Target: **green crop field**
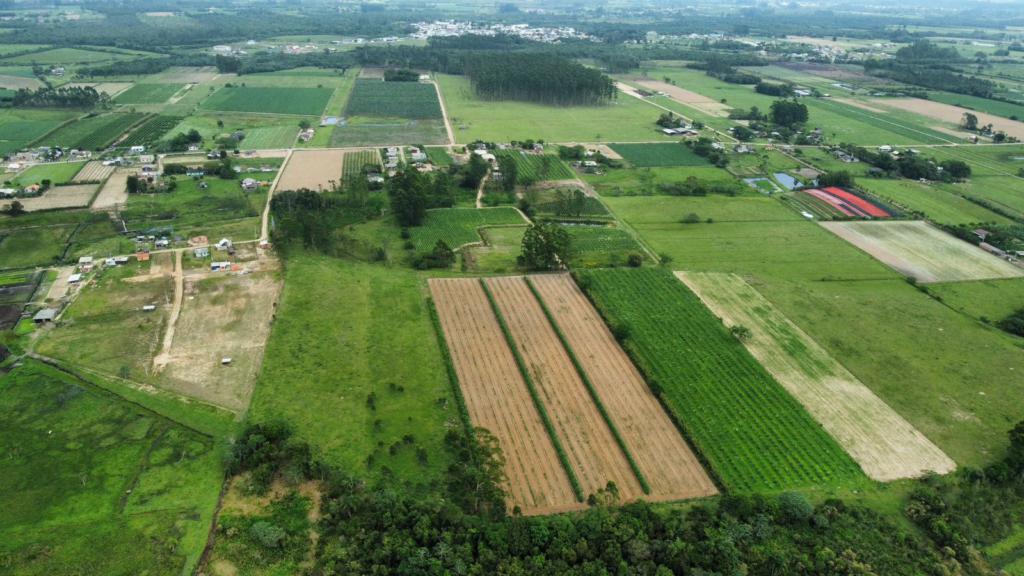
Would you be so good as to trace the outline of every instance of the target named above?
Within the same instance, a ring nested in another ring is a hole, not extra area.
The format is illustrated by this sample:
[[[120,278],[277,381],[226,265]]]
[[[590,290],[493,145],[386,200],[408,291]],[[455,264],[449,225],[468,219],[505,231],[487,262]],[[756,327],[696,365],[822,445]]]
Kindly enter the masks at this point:
[[[568,260],[571,267],[607,267],[625,266],[630,255],[639,255],[645,262],[649,262],[649,258],[646,253],[636,240],[626,231],[619,228],[604,226],[571,226],[563,226],[569,233],[572,241],[571,254]]]
[[[236,86],[222,88],[201,103],[201,107],[207,110],[231,112],[243,112],[273,114],[306,115],[319,116],[324,110],[334,90],[330,88],[302,87],[269,87]]]
[[[385,117],[356,116],[347,119],[345,123],[335,126],[331,136],[330,145],[334,147],[360,147],[371,146],[445,144],[448,140],[443,121],[436,119],[409,119]]]
[[[369,79],[357,79],[348,101],[345,111],[346,116],[390,117],[412,119],[441,119],[442,113],[434,85],[415,82],[386,82]]]
[[[346,179],[360,176],[363,168],[367,165],[373,165],[380,166],[380,157],[376,150],[360,150],[358,151],[346,152],[343,159],[343,171],[342,178]]]
[[[951,225],[990,222],[1009,224],[1010,220],[962,197],[945,189],[906,179],[863,178],[858,180],[858,186],[877,196],[884,201],[892,202],[909,210],[920,212],[930,219],[938,223]]]
[[[64,126],[40,140],[39,144],[62,146],[72,148],[91,150],[100,150],[106,148],[131,127],[142,120],[147,115],[140,113],[111,113],[94,116],[90,116]]]
[[[135,104],[158,104],[166,102],[169,98],[177,93],[184,86],[176,84],[148,84],[140,83],[134,85],[126,91],[120,93],[114,98],[114,102],[118,104],[130,105]]]
[[[91,387],[70,376],[30,360],[0,381],[0,451],[7,455],[8,464],[0,468],[0,501],[5,511],[0,517],[0,557],[20,575],[81,573],[83,569],[95,574],[191,573],[204,547],[218,498],[223,470],[217,444],[210,438]]]
[[[513,150],[499,152],[499,154],[513,158],[516,163],[518,174],[518,179],[523,182],[535,182],[549,180],[560,180],[575,179],[575,173],[558,157],[551,155],[530,154]]]
[[[583,285],[612,326],[627,333],[625,345],[651,382],[656,382],[659,393],[714,472],[728,488],[739,491],[780,490],[817,485],[837,485],[860,481],[863,477],[858,467],[785,390],[750,356],[746,349],[687,287],[663,269],[605,270],[579,272]]]
[[[245,132],[245,137],[239,144],[239,148],[245,150],[272,149],[282,149],[292,147],[296,140],[299,130],[298,126],[294,124],[288,125],[262,126],[253,128]]]
[[[707,165],[707,161],[682,144],[612,144],[611,148],[618,153],[627,161],[634,166],[639,167],[686,166],[702,166]]]
[[[965,282],[936,283],[928,286],[928,293],[941,299],[942,303],[958,311],[983,321],[998,322],[1024,307],[1024,279],[1016,278],[1012,279],[988,280]]]
[[[1024,119],[1024,105],[961,94],[946,92],[929,92],[927,97],[931,100],[1012,119]]]
[[[75,48],[57,48],[49,50],[3,59],[3,64],[31,64],[54,65],[91,64],[108,61],[128,59],[132,58],[131,54],[124,53],[119,51],[114,52],[87,50]]]
[[[422,226],[410,228],[411,238],[417,250],[427,251],[433,248],[439,240],[443,240],[450,248],[455,249],[466,244],[482,241],[478,231],[480,227],[525,224],[523,218],[515,209],[507,207],[481,209],[471,208],[447,208],[428,210],[426,218]]]
[[[591,196],[585,197],[581,207],[574,206],[571,198],[577,189],[573,188],[563,189],[546,189],[527,191],[527,198],[530,202],[537,217],[569,221],[576,220],[612,220],[613,217],[598,198]]]
[[[420,281],[414,272],[303,254],[289,259],[283,295],[267,350],[251,411],[255,421],[285,417],[328,463],[362,476],[379,477],[392,475],[402,484],[426,484],[438,478],[448,462],[442,446],[446,423],[455,421],[457,412]],[[405,435],[412,435],[412,445],[401,442]],[[421,450],[428,456],[425,462],[416,459]]]
[[[0,155],[24,148],[58,126],[63,122],[73,117],[73,113],[64,111],[0,109]]]
[[[139,125],[123,140],[118,144],[123,147],[129,147],[139,145],[146,145],[156,143],[162,138],[171,130],[183,120],[179,117],[159,115],[154,115]]]

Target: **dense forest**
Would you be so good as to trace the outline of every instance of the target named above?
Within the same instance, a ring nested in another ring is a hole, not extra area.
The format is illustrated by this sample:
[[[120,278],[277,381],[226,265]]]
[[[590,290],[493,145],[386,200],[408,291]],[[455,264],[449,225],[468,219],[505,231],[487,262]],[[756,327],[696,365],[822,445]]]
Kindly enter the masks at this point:
[[[617,95],[614,82],[606,75],[559,56],[530,53],[507,53],[466,57],[464,71],[479,96],[485,99],[503,99],[520,100],[551,105],[590,105],[606,103]]]
[[[58,88],[44,87],[36,90],[20,89],[15,92],[11,103],[16,107],[37,108],[71,108],[90,109],[109,101],[109,96],[105,93],[101,93],[89,86],[71,86]]]

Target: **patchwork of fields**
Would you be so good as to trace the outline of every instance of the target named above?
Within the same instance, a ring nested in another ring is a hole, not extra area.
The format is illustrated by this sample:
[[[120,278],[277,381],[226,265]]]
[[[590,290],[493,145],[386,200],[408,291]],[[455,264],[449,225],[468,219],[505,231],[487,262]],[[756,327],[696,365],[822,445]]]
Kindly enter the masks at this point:
[[[438,241],[443,241],[454,250],[467,245],[480,242],[479,228],[488,226],[523,225],[527,223],[518,211],[511,207],[479,208],[447,208],[428,210],[426,218],[422,225],[410,229],[411,238],[418,251],[430,251]]]

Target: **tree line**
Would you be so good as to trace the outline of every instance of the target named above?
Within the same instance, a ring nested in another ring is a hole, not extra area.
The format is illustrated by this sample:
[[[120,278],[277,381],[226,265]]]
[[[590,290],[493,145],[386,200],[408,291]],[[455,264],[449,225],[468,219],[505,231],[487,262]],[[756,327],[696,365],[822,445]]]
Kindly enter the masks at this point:
[[[23,88],[14,92],[11,102],[14,107],[37,108],[68,108],[91,109],[109,102],[109,95],[100,92],[89,86],[67,86],[58,88],[48,87],[42,87],[35,90]]]

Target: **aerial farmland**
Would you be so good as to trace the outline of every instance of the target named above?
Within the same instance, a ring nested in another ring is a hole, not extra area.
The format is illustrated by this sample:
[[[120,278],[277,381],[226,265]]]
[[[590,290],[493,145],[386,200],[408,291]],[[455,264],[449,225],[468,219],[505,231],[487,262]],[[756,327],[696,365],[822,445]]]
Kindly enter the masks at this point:
[[[1024,576],[1024,10],[1017,3],[946,5],[732,7],[701,2],[683,7],[627,1],[589,5],[307,2],[291,7],[268,2],[50,4],[19,0],[0,8],[0,479],[0,573],[18,575],[138,574],[184,576],[507,574]]]

